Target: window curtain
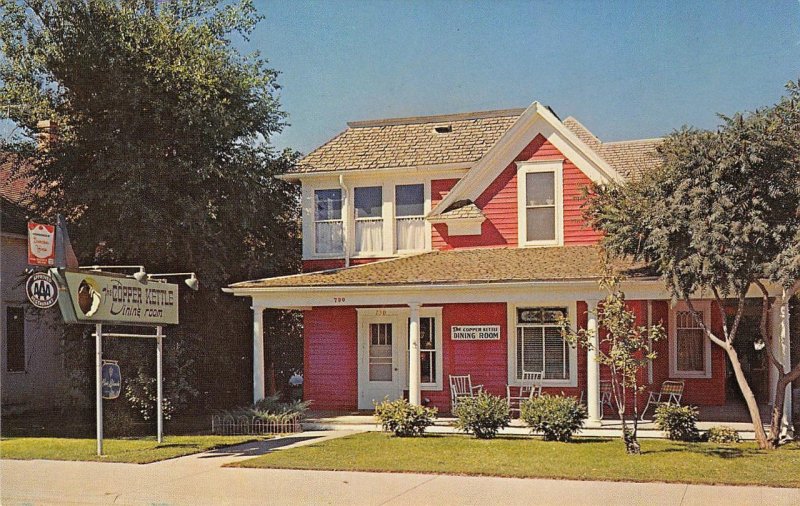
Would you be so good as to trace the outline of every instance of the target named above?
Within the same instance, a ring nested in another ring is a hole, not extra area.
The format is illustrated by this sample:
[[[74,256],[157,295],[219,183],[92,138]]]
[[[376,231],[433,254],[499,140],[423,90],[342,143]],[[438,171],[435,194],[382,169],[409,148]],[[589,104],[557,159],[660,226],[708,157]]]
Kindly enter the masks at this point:
[[[399,250],[421,250],[425,248],[425,225],[424,218],[398,218],[396,223],[397,227],[397,243],[396,248]]]
[[[343,251],[343,244],[342,221],[336,221],[334,222],[320,222],[316,223],[315,237],[317,253],[325,254],[328,253],[338,253]]]
[[[702,330],[698,329],[678,329],[677,344],[678,370],[685,371],[704,371],[704,335]]]
[[[355,226],[355,233],[356,251],[361,252],[375,252],[382,251],[383,247],[382,238],[383,220],[357,220]]]

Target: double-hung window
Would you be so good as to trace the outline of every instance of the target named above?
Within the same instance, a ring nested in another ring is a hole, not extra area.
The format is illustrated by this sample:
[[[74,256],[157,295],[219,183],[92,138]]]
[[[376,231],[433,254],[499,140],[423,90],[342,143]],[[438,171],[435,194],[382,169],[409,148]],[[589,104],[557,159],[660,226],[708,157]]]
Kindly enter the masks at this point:
[[[436,387],[441,382],[441,358],[440,354],[441,338],[438,334],[436,321],[436,317],[431,316],[427,317],[423,316],[420,319],[419,333],[420,331],[420,378],[422,386],[430,388]],[[410,318],[408,321],[409,334],[408,339],[408,349],[410,349]]]
[[[342,193],[341,189],[325,189],[314,191],[315,208],[314,213],[315,253],[320,254],[335,254],[343,252]]]
[[[671,375],[675,377],[696,378],[709,378],[711,371],[711,351],[710,340],[706,338],[704,330],[693,314],[685,304],[680,303],[671,313],[670,351]],[[710,304],[699,301],[694,303],[698,315],[705,325],[710,325]]]
[[[521,380],[524,372],[543,372],[544,380],[570,380],[571,347],[562,337],[561,333],[560,318],[567,318],[567,308],[559,307],[521,307],[516,309],[516,379]]]
[[[396,246],[397,251],[421,250],[425,249],[424,190],[424,184],[410,184],[408,185],[396,185],[395,190]]]
[[[355,233],[355,251],[359,253],[368,253],[379,252],[383,250],[382,187],[376,186],[372,187],[358,187],[354,189]]]
[[[563,218],[562,203],[562,161],[542,161],[540,162],[520,162],[518,169],[519,229],[520,243],[526,245],[559,245],[562,241]]]

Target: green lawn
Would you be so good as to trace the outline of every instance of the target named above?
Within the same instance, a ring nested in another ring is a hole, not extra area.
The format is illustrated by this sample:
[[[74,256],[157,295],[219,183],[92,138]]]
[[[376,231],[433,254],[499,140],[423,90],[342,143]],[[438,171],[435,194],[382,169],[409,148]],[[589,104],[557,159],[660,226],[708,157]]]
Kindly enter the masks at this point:
[[[26,437],[0,439],[0,459],[37,459],[136,463],[143,464],[210,450],[216,448],[238,444],[264,438],[249,436],[167,436],[160,445],[153,437],[134,439],[104,439],[104,457],[96,456],[96,439]]]
[[[383,433],[364,433],[303,447],[278,451],[236,464],[242,467],[433,473],[644,482],[650,481],[716,484],[754,484],[771,486],[800,487],[800,444],[795,443],[772,452],[760,451],[751,443],[724,445],[705,443],[686,443],[647,439],[641,441],[643,455],[627,457],[620,439],[584,438],[571,443],[556,443],[521,437],[505,437],[492,440],[480,440],[458,435],[430,435],[420,438],[399,438]]]

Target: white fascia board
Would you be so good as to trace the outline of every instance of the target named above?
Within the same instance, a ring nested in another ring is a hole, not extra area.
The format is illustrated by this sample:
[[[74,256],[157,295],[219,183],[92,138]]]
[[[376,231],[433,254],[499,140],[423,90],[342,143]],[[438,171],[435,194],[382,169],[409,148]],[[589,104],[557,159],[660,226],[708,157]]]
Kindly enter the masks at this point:
[[[366,176],[381,177],[393,175],[417,174],[421,172],[445,177],[450,176],[455,176],[460,177],[470,169],[476,162],[456,162],[458,163],[439,164],[435,164],[405,167],[396,167],[373,169],[359,169],[307,172],[298,172],[275,175],[277,179],[293,182],[300,182],[304,180],[313,180],[323,178],[338,178],[339,175],[348,176]]]
[[[588,146],[560,122],[551,111],[535,101],[518,119],[501,138],[472,168],[451,190],[449,194],[432,210],[429,216],[435,216],[442,213],[455,201],[465,199],[476,200],[481,194],[531,141],[540,133],[593,181],[601,183],[612,181],[622,182],[623,178]]]

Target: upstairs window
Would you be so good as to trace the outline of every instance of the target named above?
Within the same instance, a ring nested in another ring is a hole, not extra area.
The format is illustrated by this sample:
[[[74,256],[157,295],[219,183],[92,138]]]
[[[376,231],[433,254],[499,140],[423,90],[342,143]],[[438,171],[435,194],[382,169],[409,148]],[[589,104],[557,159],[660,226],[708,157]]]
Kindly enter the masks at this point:
[[[408,185],[396,185],[395,190],[396,240],[396,247],[397,251],[420,250],[425,249],[424,191],[424,184],[412,184]]]
[[[315,205],[314,223],[315,227],[315,251],[319,254],[337,254],[343,252],[342,189],[327,189],[314,191]]]
[[[355,252],[360,253],[366,253],[379,252],[383,250],[382,190],[379,185],[374,187],[360,187],[354,189],[355,233]]]
[[[562,184],[561,161],[546,161],[548,162],[521,163],[518,172],[520,208],[519,216],[520,224],[519,230],[521,243],[525,245],[559,245],[562,241]]]

